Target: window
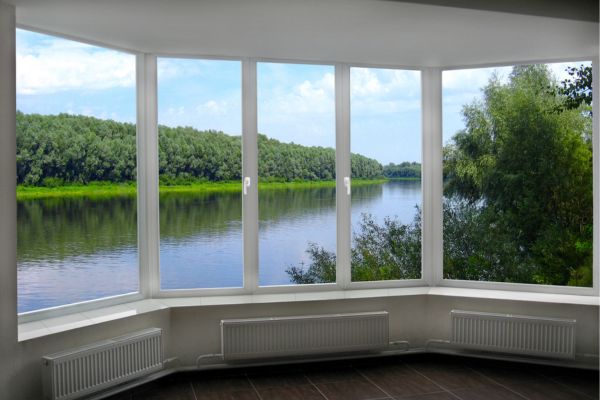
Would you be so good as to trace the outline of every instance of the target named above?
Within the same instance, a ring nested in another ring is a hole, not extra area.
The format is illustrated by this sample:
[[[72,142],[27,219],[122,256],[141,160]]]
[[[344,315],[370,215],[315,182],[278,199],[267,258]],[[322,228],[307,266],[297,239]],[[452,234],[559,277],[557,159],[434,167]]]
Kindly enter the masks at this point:
[[[179,59],[159,58],[158,63],[159,178],[160,186],[160,280],[162,289],[243,287],[241,167],[241,63],[237,61]]]
[[[23,30],[17,30],[17,221],[18,313],[26,312],[139,291],[137,240],[136,169],[136,141],[135,56],[111,50]]]
[[[351,151],[352,189],[351,200],[352,236],[351,273],[353,281],[371,281],[401,279],[421,279],[421,123],[420,72],[414,71],[370,68],[351,68]]]
[[[333,66],[269,63],[257,63],[258,113],[259,243],[259,284],[263,286],[291,284],[330,283],[335,281],[336,253],[335,145],[335,115],[334,70]]]
[[[444,135],[444,277],[448,279],[592,287],[592,258],[593,180],[592,167],[591,62],[524,65],[503,68],[444,71],[443,78]]]

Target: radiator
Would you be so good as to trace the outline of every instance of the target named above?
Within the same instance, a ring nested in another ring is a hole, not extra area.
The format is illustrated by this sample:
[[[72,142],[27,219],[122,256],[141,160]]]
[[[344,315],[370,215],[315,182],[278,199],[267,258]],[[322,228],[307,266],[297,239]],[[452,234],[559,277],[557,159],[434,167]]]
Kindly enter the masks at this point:
[[[570,359],[575,358],[575,332],[576,320],[517,315],[451,310],[451,343],[462,348],[555,358]]]
[[[134,333],[43,357],[43,366],[44,395],[46,400],[60,400],[75,399],[142,376],[163,369],[162,329],[152,328]]]
[[[269,357],[273,357],[375,350],[386,348],[389,343],[389,331],[388,312],[377,312],[266,318],[236,319],[221,320],[222,350],[224,360],[255,359]]]

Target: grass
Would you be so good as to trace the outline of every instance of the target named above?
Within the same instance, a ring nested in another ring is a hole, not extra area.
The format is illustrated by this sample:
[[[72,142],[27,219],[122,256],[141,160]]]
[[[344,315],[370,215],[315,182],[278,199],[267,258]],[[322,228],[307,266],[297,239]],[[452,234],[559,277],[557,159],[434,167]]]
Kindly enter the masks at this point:
[[[27,200],[51,198],[73,198],[82,197],[96,199],[124,196],[135,196],[137,192],[136,183],[124,183],[120,184],[97,182],[86,185],[70,185],[51,187],[18,185],[16,193],[18,200]],[[194,193],[201,194],[242,192],[241,182],[235,181],[225,181],[223,182],[193,182],[188,184],[170,185],[160,185],[159,189],[161,194],[178,193]],[[296,189],[329,188],[335,187],[335,180],[323,181],[259,182],[259,190],[281,190]],[[376,179],[372,180],[356,179],[352,181],[353,187],[385,183],[389,179]],[[397,180],[414,180],[412,179],[393,179]]]

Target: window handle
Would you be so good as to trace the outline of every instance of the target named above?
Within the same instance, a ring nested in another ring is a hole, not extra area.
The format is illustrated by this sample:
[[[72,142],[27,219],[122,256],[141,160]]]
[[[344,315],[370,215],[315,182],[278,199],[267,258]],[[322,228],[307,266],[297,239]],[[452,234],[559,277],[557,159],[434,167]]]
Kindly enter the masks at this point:
[[[247,195],[248,191],[248,189],[251,185],[251,178],[249,177],[245,177],[243,181],[243,194],[246,195]]]
[[[350,194],[351,196],[351,182],[350,177],[344,177],[343,182],[347,192],[348,197]]]

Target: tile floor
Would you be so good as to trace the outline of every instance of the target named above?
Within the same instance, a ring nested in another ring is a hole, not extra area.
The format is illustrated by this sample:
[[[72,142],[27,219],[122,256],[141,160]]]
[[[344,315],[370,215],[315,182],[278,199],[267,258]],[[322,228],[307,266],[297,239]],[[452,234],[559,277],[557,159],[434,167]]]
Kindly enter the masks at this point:
[[[524,400],[586,400],[599,398],[599,371],[574,370],[570,369],[428,354],[292,365],[233,369],[217,371],[191,372],[172,375],[110,398],[110,400],[301,400],[356,400],[379,399],[425,400]]]

